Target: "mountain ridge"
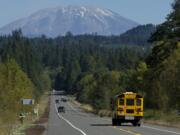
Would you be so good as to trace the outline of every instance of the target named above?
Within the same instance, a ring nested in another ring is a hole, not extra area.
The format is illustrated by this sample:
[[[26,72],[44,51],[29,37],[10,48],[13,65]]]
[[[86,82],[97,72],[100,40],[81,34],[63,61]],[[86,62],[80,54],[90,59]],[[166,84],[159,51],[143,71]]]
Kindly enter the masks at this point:
[[[4,27],[0,28],[0,33],[1,35],[6,34],[10,34],[12,30],[16,29],[21,28],[24,35],[28,36],[29,35],[36,35],[34,36],[46,35],[49,37],[55,37],[60,35],[64,35],[69,31],[73,33],[74,34],[87,34],[96,33],[100,35],[117,35],[121,34],[130,29],[137,26],[138,25],[140,25],[134,21],[131,20],[121,16],[119,14],[112,11],[108,9],[96,7],[82,6],[67,6],[63,7],[61,6],[57,6],[59,7],[52,8],[48,8],[40,10],[34,13],[27,17],[19,19],[11,23],[4,26]]]

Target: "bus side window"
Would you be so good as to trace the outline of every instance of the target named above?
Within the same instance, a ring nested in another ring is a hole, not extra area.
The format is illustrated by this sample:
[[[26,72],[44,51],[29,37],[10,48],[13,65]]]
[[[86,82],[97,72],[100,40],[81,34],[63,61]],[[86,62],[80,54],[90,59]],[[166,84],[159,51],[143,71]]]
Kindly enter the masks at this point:
[[[137,99],[136,101],[136,105],[139,106],[141,106],[141,99]]]
[[[119,101],[119,105],[124,105],[124,99],[120,98]]]

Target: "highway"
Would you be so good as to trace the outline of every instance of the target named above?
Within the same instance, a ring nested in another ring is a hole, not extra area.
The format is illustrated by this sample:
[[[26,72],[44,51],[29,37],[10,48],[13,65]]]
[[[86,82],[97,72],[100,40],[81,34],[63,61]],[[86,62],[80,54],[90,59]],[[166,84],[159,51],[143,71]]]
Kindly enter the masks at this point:
[[[143,123],[141,127],[134,127],[130,125],[114,126],[111,125],[111,119],[109,118],[101,118],[93,114],[84,112],[83,110],[79,108],[75,105],[68,101],[66,102],[55,103],[56,98],[57,99],[61,100],[61,97],[56,95],[52,96],[51,95],[50,111],[48,124],[47,135],[180,135],[180,129],[172,128],[168,127],[164,127],[152,125],[144,124]],[[66,111],[65,113],[58,113],[57,108],[57,107],[61,105],[64,106]]]

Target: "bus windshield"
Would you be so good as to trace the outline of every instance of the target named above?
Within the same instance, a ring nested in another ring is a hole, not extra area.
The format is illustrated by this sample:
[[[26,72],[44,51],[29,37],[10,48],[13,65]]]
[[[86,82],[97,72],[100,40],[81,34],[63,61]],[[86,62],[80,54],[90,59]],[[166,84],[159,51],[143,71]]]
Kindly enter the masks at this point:
[[[126,105],[129,106],[133,106],[134,104],[134,99],[126,99]]]

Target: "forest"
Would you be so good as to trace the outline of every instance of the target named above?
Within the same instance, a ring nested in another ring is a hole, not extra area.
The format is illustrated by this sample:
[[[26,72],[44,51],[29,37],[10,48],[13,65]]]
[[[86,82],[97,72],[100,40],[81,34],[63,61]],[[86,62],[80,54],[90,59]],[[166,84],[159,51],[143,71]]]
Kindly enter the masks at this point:
[[[21,30],[16,30],[10,35],[0,37],[0,108],[0,115],[2,116],[6,113],[16,112],[17,115],[20,107],[20,99],[24,97],[29,98],[35,98],[37,101],[43,93],[52,89],[60,90],[64,90],[69,94],[75,95],[77,100],[83,103],[91,104],[95,110],[110,109],[110,99],[117,94],[126,91],[132,91],[140,93],[145,97],[145,108],[165,111],[176,110],[180,110],[180,31],[180,0],[176,0],[172,5],[173,10],[167,17],[167,19],[164,23],[157,26],[150,25],[140,26],[119,36],[102,36],[94,34],[90,35],[73,35],[69,32],[64,36],[60,36],[53,39],[42,35],[41,37],[33,38],[24,37]]]

